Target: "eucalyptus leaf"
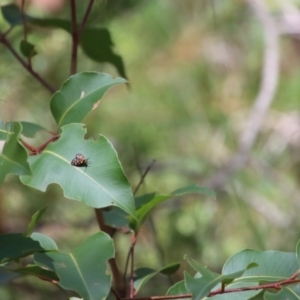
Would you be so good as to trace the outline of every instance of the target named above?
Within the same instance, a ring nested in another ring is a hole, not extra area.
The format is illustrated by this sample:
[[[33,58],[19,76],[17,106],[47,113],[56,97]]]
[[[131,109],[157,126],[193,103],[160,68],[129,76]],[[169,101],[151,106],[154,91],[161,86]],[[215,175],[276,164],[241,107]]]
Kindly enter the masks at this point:
[[[30,170],[29,166],[27,162],[27,153],[25,149],[19,143],[18,139],[20,134],[22,130],[22,127],[20,123],[14,122],[12,128],[12,135],[10,135],[8,141],[5,143],[2,154],[0,156],[0,184],[2,184],[7,174],[25,175],[30,174]]]
[[[111,276],[107,274],[107,261],[113,257],[114,257],[114,248],[112,239],[106,234],[102,232],[99,232],[89,237],[73,251],[70,253],[50,252],[44,253],[36,253],[34,256],[35,263],[41,267],[49,269],[56,273],[59,278],[59,284],[62,288],[76,292],[86,300],[94,300],[105,299],[109,293],[111,286]]]
[[[81,122],[88,112],[90,112],[95,104],[99,101],[107,90],[111,87],[117,84],[126,82],[126,80],[122,78],[117,78],[113,79],[110,75],[96,72],[83,72],[72,76],[62,85],[61,89],[54,94],[50,102],[51,111],[59,127],[68,124],[76,122]]]
[[[67,198],[80,201],[91,207],[97,208],[101,208],[109,206],[117,206],[135,218],[133,193],[119,161],[117,154],[112,145],[103,135],[96,141],[90,139],[84,141],[84,136],[86,132],[82,124],[71,124],[62,127],[62,132],[60,138],[46,147],[41,154],[29,157],[28,161],[32,170],[32,176],[21,176],[21,182],[44,192],[49,184],[56,183],[62,187],[64,194]],[[82,155],[91,162],[87,167],[77,167],[70,164],[78,153]]]

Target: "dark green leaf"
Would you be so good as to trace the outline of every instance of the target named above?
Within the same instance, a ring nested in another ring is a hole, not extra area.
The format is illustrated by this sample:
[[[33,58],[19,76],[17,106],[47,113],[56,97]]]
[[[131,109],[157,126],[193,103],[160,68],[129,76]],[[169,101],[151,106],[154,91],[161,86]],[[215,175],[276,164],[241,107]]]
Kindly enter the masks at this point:
[[[27,228],[26,232],[23,234],[26,236],[30,236],[37,222],[43,214],[47,208],[46,207],[36,212],[32,217],[30,223]]]
[[[1,10],[3,17],[11,26],[20,25],[22,24],[22,15],[20,10],[18,6],[14,4],[7,4],[9,5],[5,5],[1,6]]]
[[[86,300],[94,300],[105,299],[110,290],[111,284],[111,276],[107,274],[107,261],[114,256],[113,240],[106,234],[102,232],[99,232],[88,238],[72,252],[68,254],[55,252],[37,253],[34,256],[34,260],[39,266],[48,268],[57,274],[60,280],[59,284],[62,288],[75,291]]]
[[[35,46],[27,41],[23,40],[21,40],[20,45],[20,50],[23,55],[28,58],[31,58],[37,54],[35,47]]]
[[[32,123],[23,121],[19,122],[21,123],[23,129],[21,133],[23,135],[27,137],[31,138],[35,137],[36,133],[40,131],[45,131],[47,130],[43,127],[39,125]]]
[[[0,261],[1,263],[15,259],[25,257],[39,251],[45,251],[38,241],[34,241],[31,237],[26,237],[20,233],[14,233],[12,234],[4,234],[0,235]]]
[[[55,281],[55,282],[59,281],[59,279],[55,273],[55,272],[47,270],[35,265],[28,265],[24,268],[14,269],[13,272],[14,272],[26,275],[30,275],[38,277],[44,280],[51,281]]]
[[[92,110],[93,106],[98,102],[109,88],[117,84],[127,82],[122,78],[117,78],[113,79],[110,75],[102,73],[92,72],[84,72],[72,76],[62,85],[61,89],[54,94],[51,100],[51,111],[59,127],[70,123],[81,122],[88,112]]]
[[[13,134],[9,136],[8,140],[5,144],[2,153],[0,157],[0,184],[2,184],[6,176],[11,173],[18,175],[25,175],[30,174],[30,170],[29,166],[27,162],[27,153],[25,149],[19,144],[18,139],[19,135],[22,130],[20,123],[13,123],[12,130],[13,130]]]
[[[63,188],[65,196],[71,199],[78,200],[94,208],[101,208],[109,206],[118,206],[130,215],[134,217],[134,201],[131,188],[119,162],[117,154],[112,145],[106,138],[102,136],[96,141],[90,139],[84,141],[84,136],[86,132],[82,124],[71,124],[63,127],[61,136],[57,142],[49,144],[45,150],[39,155],[29,157],[29,163],[33,172],[33,176],[22,176],[21,181],[25,184],[45,192],[48,185],[52,183],[57,183]],[[92,163],[87,168],[72,166],[71,162],[79,152]]]

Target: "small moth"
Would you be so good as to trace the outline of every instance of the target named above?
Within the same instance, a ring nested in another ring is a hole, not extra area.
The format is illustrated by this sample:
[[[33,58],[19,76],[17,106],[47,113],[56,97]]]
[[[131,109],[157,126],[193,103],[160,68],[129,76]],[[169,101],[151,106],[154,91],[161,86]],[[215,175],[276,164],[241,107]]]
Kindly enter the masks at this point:
[[[71,165],[75,166],[76,167],[88,167],[88,159],[85,158],[82,154],[78,153],[79,154],[76,154],[75,158],[71,161]]]

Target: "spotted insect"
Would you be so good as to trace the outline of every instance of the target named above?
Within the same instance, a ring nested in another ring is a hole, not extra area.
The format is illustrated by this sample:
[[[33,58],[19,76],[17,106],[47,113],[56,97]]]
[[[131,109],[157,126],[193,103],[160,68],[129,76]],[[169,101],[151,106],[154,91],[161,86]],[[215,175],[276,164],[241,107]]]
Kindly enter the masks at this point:
[[[87,160],[83,155],[79,153],[80,154],[76,154],[75,158],[71,161],[71,165],[75,166],[76,167],[87,167],[89,166],[88,162],[88,158]]]

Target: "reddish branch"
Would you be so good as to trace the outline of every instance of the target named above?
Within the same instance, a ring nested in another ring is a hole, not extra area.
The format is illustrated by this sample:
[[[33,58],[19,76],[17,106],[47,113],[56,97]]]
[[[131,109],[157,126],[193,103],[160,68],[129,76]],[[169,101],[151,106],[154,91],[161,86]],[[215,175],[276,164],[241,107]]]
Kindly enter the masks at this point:
[[[300,279],[296,279],[299,274],[300,274],[300,270],[296,272],[290,277],[284,280],[279,281],[267,284],[251,286],[250,287],[236,288],[228,289],[226,290],[222,287],[218,290],[208,293],[208,297],[214,296],[219,294],[230,293],[246,291],[253,290],[268,289],[272,289],[281,290],[282,286],[285,285],[299,283]],[[181,299],[192,298],[192,294],[180,294],[182,295],[161,296],[143,297],[139,298],[135,298],[135,300],[164,300]],[[124,298],[121,300],[131,300],[131,298]]]
[[[59,135],[55,134],[54,136],[50,138],[50,139],[40,146],[36,148],[30,145],[23,140],[21,140],[21,142],[25,148],[31,151],[30,155],[36,155],[38,154],[47,147],[48,144],[55,141],[59,138]]]

